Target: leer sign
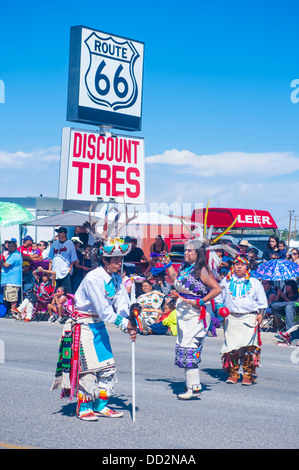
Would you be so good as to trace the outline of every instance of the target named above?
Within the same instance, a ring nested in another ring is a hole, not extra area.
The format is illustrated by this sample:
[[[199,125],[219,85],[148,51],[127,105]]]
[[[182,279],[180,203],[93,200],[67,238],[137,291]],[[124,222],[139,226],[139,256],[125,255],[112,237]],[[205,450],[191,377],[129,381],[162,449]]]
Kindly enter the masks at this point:
[[[104,125],[110,127],[127,130],[141,130],[141,118],[142,96],[144,43],[95,30],[81,26],[71,27],[69,75],[67,119],[69,121],[98,125]]]
[[[95,201],[99,197],[105,199],[114,198],[116,202],[121,202],[125,199],[127,203],[144,204],[144,139],[120,135],[113,136],[107,132],[104,136],[103,133],[70,128],[64,128],[62,134],[59,192],[59,198],[66,199]]]

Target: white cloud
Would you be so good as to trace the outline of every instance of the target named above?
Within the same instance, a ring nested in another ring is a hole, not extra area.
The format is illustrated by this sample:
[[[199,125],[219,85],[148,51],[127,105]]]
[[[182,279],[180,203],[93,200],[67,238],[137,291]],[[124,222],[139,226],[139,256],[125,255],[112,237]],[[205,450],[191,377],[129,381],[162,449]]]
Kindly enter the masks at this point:
[[[196,174],[202,177],[227,176],[240,176],[246,180],[247,176],[258,175],[263,175],[266,177],[271,177],[284,174],[289,174],[299,170],[299,159],[293,152],[279,152],[257,153],[235,152],[225,152],[207,155],[197,155],[187,150],[180,150],[175,149],[171,150],[167,150],[162,154],[146,157],[145,161],[147,165],[160,164],[171,165],[175,168],[179,169],[180,173]]]
[[[54,146],[47,149],[38,149],[28,153],[20,151],[13,153],[9,153],[4,151],[0,151],[0,167],[9,169],[12,168],[20,168],[32,164],[36,165],[42,163],[51,162],[55,162],[60,160],[60,146]]]
[[[299,180],[295,172],[299,170],[299,158],[294,152],[270,152],[266,153],[226,152],[208,155],[197,155],[187,150],[181,150],[174,149],[166,151],[162,154],[150,156],[146,158],[147,189],[146,193],[147,201],[157,200],[157,201],[185,203],[200,203],[205,206],[210,199],[210,207],[228,207],[267,210],[273,215],[274,219],[278,218],[280,224],[286,224],[289,210],[295,208],[296,202],[296,196],[299,192]]]

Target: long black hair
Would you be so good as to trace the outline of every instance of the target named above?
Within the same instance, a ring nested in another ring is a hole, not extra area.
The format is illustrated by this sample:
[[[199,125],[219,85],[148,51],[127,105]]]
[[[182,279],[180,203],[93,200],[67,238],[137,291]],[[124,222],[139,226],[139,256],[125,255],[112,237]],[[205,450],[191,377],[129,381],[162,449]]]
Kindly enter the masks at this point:
[[[270,236],[268,240],[267,247],[268,249],[272,249],[272,248],[270,244],[270,240],[273,239],[274,239],[276,243],[276,247],[278,250],[279,238],[275,235],[271,235],[273,236]]]
[[[197,240],[189,240],[191,241],[187,242],[186,246],[192,246],[192,248],[196,250],[197,254],[197,257],[195,262],[194,271],[194,277],[198,279],[200,279],[200,274],[201,276],[202,269],[206,269],[208,273],[210,273],[210,269],[207,263],[207,259],[206,257],[207,255],[205,246],[200,244],[201,243]]]

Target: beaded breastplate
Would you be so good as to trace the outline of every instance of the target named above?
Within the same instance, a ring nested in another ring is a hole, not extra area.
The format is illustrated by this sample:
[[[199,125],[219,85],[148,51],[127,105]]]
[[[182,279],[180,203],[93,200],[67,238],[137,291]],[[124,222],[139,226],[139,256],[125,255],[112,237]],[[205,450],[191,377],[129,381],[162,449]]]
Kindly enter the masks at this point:
[[[179,272],[177,277],[174,283],[175,288],[182,294],[191,295],[195,296],[199,298],[202,298],[210,292],[210,288],[204,285],[202,281],[194,276],[194,264],[192,265],[182,265]]]

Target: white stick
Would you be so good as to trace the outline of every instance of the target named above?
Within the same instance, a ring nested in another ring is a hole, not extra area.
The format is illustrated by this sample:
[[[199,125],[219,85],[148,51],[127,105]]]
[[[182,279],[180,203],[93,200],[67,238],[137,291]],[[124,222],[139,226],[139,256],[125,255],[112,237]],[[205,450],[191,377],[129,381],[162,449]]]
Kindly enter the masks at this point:
[[[132,345],[132,417],[134,423],[135,421],[135,407],[136,409],[135,402],[135,343],[133,340]]]

